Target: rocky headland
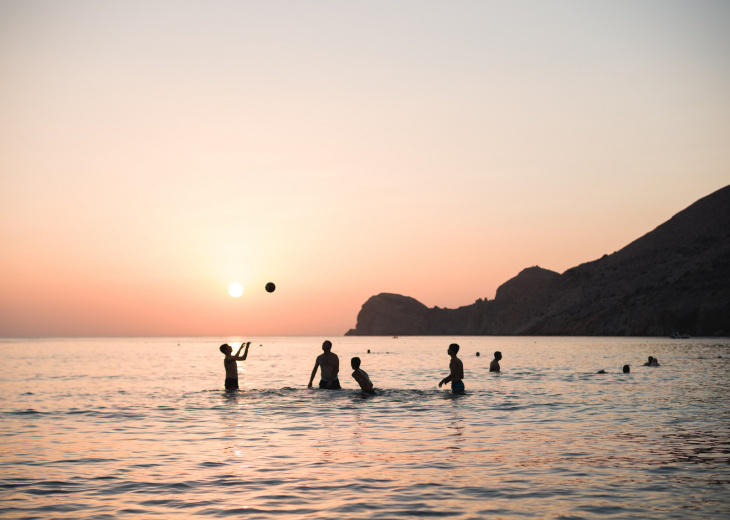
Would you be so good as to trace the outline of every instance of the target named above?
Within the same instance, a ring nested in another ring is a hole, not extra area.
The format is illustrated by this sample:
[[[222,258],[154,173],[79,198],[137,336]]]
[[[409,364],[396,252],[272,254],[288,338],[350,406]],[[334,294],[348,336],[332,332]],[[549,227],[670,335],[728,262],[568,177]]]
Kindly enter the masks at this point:
[[[483,300],[455,309],[429,308],[411,297],[384,293],[368,298],[357,317],[357,325],[345,335],[592,335],[615,336],[665,336],[677,332],[698,336],[730,336],[730,185],[699,200],[658,227],[615,253],[569,269],[562,274],[538,267],[529,267],[499,287],[493,300]]]

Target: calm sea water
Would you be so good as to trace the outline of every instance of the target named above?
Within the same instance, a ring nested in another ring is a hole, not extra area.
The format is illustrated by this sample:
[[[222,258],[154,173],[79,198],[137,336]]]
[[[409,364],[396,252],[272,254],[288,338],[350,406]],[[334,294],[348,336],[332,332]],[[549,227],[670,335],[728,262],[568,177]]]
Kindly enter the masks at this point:
[[[219,344],[244,338],[167,338],[0,340],[0,515],[4,518],[69,518],[130,519],[210,517],[340,519],[434,517],[468,519],[579,518],[727,518],[730,513],[730,341],[714,339],[500,338],[471,337],[331,338],[342,365],[342,391],[307,390],[306,385],[324,337],[254,337],[248,361],[239,363],[241,392],[223,392],[224,373]],[[467,395],[453,396],[436,385],[448,372],[447,345],[454,340],[461,344]],[[363,399],[350,375],[349,358],[360,356],[380,395]],[[501,375],[487,372],[494,350],[503,352]],[[661,368],[641,367],[648,355],[659,357]],[[625,362],[633,367],[629,375],[620,372]]]

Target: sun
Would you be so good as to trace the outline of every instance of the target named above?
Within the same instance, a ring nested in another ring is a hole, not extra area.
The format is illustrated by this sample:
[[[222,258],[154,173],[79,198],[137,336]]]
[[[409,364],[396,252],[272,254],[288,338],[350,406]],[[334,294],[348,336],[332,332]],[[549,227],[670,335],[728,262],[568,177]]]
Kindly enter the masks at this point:
[[[233,283],[228,287],[228,291],[231,297],[237,298],[240,297],[243,293],[244,289],[242,285],[238,283]]]

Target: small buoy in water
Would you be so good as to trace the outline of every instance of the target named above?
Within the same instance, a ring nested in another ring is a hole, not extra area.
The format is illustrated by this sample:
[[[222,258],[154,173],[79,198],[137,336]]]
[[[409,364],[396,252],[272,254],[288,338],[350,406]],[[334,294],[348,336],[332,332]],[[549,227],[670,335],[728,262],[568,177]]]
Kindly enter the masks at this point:
[[[623,373],[630,373],[630,366],[628,365],[624,365],[623,368]]]
[[[480,355],[480,353],[478,352],[476,352],[476,356],[479,357]]]
[[[275,284],[272,282],[268,282],[265,286],[265,290],[270,293],[274,292],[276,288]]]
[[[368,355],[370,353],[370,349],[368,349],[367,351]]]

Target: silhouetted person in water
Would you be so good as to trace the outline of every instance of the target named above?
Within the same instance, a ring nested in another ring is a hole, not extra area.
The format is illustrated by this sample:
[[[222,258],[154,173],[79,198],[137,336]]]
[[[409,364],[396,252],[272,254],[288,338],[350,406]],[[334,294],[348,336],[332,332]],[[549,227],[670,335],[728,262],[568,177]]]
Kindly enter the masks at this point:
[[[463,363],[457,356],[460,346],[454,343],[449,346],[447,352],[451,359],[449,367],[450,367],[450,375],[443,379],[439,383],[439,388],[446,383],[451,382],[452,392],[458,394],[463,394],[465,391],[465,386],[463,382]]]
[[[332,344],[328,339],[322,343],[322,349],[324,353],[318,356],[309,381],[308,388],[312,388],[312,382],[316,374],[318,368],[321,368],[321,379],[319,384],[319,388],[324,389],[341,389],[340,383],[338,378],[339,366],[339,359],[337,355],[331,352]]]
[[[500,366],[499,362],[502,358],[502,355],[500,351],[496,351],[495,353],[494,351],[494,359],[491,361],[490,366],[490,372],[500,372]]]
[[[623,368],[623,373],[630,373],[630,366],[628,365],[624,365]]]
[[[660,366],[658,359],[653,357],[654,356],[649,356],[647,361],[643,366],[657,367]]]
[[[370,380],[368,375],[365,371],[360,368],[361,362],[360,357],[353,357],[351,360],[351,366],[353,369],[352,377],[357,381],[360,386],[362,390],[363,394],[375,395],[375,393],[372,382]]]
[[[239,389],[238,381],[237,360],[246,360],[250,343],[248,341],[245,345],[245,350],[243,355],[241,355],[241,351],[244,347],[244,343],[242,343],[235,355],[232,355],[232,347],[228,344],[224,344],[220,346],[220,351],[225,355],[224,364],[226,374],[225,387],[228,390]]]

